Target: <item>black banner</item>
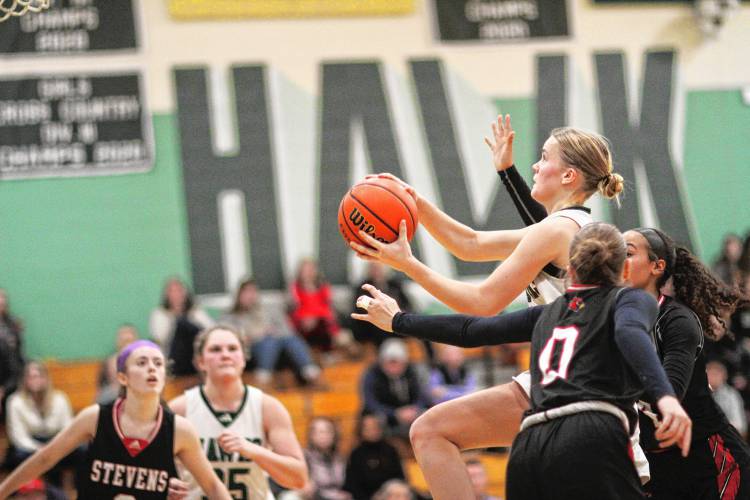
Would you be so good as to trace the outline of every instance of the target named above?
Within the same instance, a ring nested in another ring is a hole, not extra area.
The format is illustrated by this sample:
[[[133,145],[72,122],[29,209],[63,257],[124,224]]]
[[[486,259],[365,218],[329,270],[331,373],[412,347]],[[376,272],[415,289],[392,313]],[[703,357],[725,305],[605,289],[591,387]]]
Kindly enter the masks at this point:
[[[50,75],[0,80],[0,179],[42,177],[97,175],[143,171],[152,167],[153,145],[149,116],[144,104],[141,89],[141,76],[137,73],[98,75]]]
[[[569,35],[566,0],[434,0],[439,36],[442,41],[472,41],[476,40],[489,41],[524,40],[532,38],[565,37]]]
[[[39,12],[27,12],[21,16],[10,18],[2,24],[0,31],[0,54],[72,54],[86,52],[134,49],[138,46],[133,0],[53,0],[49,9]]]

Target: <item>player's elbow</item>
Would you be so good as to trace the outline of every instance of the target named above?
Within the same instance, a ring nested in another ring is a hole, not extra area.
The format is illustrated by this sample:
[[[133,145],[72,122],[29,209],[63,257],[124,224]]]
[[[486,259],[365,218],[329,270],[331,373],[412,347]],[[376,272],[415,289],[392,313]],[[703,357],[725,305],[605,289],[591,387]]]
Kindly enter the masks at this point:
[[[481,260],[482,251],[479,239],[479,234],[473,230],[468,230],[453,246],[451,253],[458,259],[469,262],[477,261]]]

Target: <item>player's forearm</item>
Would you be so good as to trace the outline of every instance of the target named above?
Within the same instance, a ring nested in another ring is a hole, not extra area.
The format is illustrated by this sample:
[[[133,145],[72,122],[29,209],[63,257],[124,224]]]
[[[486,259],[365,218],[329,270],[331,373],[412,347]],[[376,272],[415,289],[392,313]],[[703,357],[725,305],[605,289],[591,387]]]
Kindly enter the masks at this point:
[[[218,478],[216,480],[212,481],[210,486],[204,490],[205,495],[212,500],[233,500],[232,496],[228,492],[225,486],[224,486]]]
[[[537,319],[541,313],[542,307],[538,306],[534,308],[529,308],[500,316],[480,317],[459,314],[447,315],[432,315],[397,313],[393,320],[393,331],[399,333],[435,342],[464,347],[472,347],[529,341]]]
[[[243,453],[243,456],[256,462],[273,480],[284,488],[293,489],[300,489],[307,483],[307,467],[303,459],[289,456],[282,455],[266,448],[255,446],[251,452]]]
[[[482,288],[478,285],[463,282],[447,278],[437,273],[415,258],[412,258],[402,271],[411,279],[420,285],[435,298],[455,311],[460,313],[481,316],[489,316],[497,314],[511,302],[517,294],[512,296],[504,289],[491,297],[486,296]]]
[[[48,455],[40,453],[35,453],[12,472],[0,485],[0,500],[7,498],[16,491],[24,484],[33,479],[39,477],[52,467],[54,463]]]
[[[439,209],[432,203],[422,198],[420,198],[417,204],[419,213],[419,219],[420,223],[445,249],[458,258],[465,260],[471,260],[472,248],[476,246],[477,232],[471,228],[454,219]]]

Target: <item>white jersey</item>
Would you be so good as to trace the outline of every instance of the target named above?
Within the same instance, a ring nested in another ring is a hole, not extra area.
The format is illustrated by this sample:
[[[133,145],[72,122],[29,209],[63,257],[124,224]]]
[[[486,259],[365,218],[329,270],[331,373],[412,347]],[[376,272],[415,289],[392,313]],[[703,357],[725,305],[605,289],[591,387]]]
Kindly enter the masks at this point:
[[[545,267],[529,285],[526,290],[527,298],[530,305],[543,305],[551,303],[565,292],[566,286],[566,271],[557,267],[550,262]],[[578,224],[579,228],[585,226],[593,221],[589,209],[582,207],[564,209],[551,213],[546,219],[560,217],[564,217],[572,220]]]
[[[211,406],[200,385],[185,391],[186,417],[196,429],[204,452],[218,476],[226,486],[234,499],[275,500],[268,483],[267,474],[258,465],[236,453],[225,453],[216,440],[226,430],[262,446],[265,442],[262,418],[262,404],[263,392],[256,388],[245,385],[245,394],[242,404],[236,413],[217,411]],[[193,478],[185,474],[191,489],[187,499],[201,499],[205,497]]]

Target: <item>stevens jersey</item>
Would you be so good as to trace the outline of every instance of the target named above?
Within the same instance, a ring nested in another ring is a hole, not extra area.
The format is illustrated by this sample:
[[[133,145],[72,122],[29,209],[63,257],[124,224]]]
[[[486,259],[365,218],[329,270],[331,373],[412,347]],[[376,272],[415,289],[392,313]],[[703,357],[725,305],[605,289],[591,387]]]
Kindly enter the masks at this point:
[[[642,390],[642,386],[619,350],[614,339],[614,305],[621,287],[606,287],[573,286],[562,296],[545,309],[535,325],[531,359],[537,360],[532,366],[531,414],[575,402],[595,400],[608,402],[616,405],[628,415],[633,426],[636,418],[634,404]]]
[[[166,408],[160,409],[155,433],[149,442],[130,440],[125,439],[120,430],[116,417],[116,403],[100,406],[96,434],[86,453],[86,458],[76,474],[76,486],[79,498],[84,499],[111,500],[136,500],[166,499],[168,494],[168,485],[170,477],[178,477],[174,461],[174,414]]]
[[[214,410],[203,391],[202,385],[185,391],[186,417],[196,428],[203,450],[219,478],[223,481],[233,498],[243,500],[247,499],[274,500],[268,483],[267,474],[254,462],[241,456],[237,453],[227,453],[219,445],[218,438],[223,432],[228,431],[261,446],[265,444],[262,416],[262,403],[263,393],[257,388],[246,386],[243,400],[236,413]],[[204,499],[202,492],[192,478],[188,478],[191,489],[189,499]]]

